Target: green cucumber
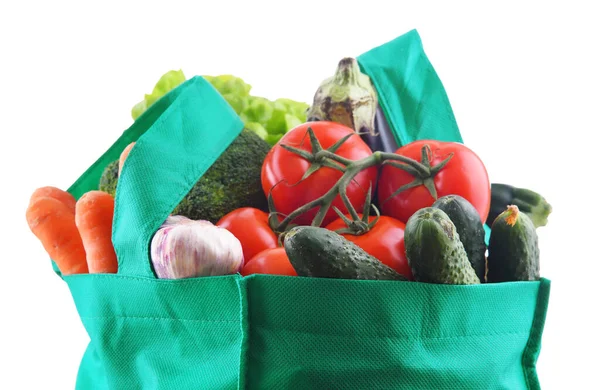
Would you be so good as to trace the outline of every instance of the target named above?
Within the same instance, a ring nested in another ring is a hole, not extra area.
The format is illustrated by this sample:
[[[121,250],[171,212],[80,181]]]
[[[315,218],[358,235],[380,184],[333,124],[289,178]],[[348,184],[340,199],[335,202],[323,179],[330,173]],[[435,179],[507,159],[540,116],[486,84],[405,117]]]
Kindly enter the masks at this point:
[[[539,249],[536,228],[530,217],[525,213],[520,211],[516,205],[510,205],[495,220],[492,226],[488,250],[488,270],[487,279],[490,283],[514,281],[530,281],[539,280],[540,276]]]
[[[284,245],[285,251],[293,267],[299,276],[326,278],[380,280],[408,280],[403,276],[384,264],[347,239],[335,232],[323,228],[307,226],[297,226],[285,234]]]
[[[540,194],[528,189],[515,187],[507,184],[491,183],[491,202],[490,209],[486,223],[490,228],[498,215],[505,211],[507,206],[512,205],[516,205],[520,211],[526,214],[530,217],[536,228],[547,225],[548,217],[552,211],[551,205]]]
[[[453,223],[469,260],[478,277],[481,282],[485,282],[485,274],[486,264],[485,253],[487,248],[485,241],[485,231],[479,213],[471,203],[464,198],[458,195],[448,195],[440,198],[433,203],[432,207],[439,209],[445,212]]]
[[[480,280],[472,266],[454,225],[448,215],[442,210],[431,207],[427,207],[419,210],[411,216],[407,222],[404,235],[407,259],[412,270],[415,280],[420,282],[444,284],[480,284]]]

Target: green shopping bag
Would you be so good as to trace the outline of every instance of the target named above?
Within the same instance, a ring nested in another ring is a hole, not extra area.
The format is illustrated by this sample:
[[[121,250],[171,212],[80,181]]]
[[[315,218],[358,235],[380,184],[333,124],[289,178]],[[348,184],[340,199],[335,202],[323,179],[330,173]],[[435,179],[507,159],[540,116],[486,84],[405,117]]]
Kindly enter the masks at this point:
[[[539,387],[535,366],[540,347],[550,285],[548,280],[467,286],[436,285],[415,282],[339,280],[264,275],[205,277],[177,280],[156,280],[149,261],[148,246],[154,232],[198,179],[236,137],[244,126],[230,107],[206,80],[195,76],[152,105],[69,190],[76,198],[96,187],[104,165],[116,159],[126,144],[137,141],[122,172],[117,189],[113,241],[119,260],[119,274],[88,274],[64,276],[83,324],[91,340],[82,360],[77,380],[77,389],[487,389],[530,389]]]

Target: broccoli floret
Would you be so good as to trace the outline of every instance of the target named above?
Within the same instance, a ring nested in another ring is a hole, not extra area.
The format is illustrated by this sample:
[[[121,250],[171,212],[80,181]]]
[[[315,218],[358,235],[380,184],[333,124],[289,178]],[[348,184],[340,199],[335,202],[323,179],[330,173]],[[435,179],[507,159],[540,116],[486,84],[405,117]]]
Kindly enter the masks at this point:
[[[271,146],[252,131],[245,128],[241,133],[205,173],[172,212],[176,215],[182,215],[195,220],[207,220],[215,224],[223,216],[233,210],[242,207],[252,207],[267,211],[267,201],[261,186],[261,170],[263,162]],[[100,181],[100,190],[115,194],[118,172],[118,160],[107,166]]]
[[[119,160],[115,160],[106,166],[105,170],[104,170],[99,183],[99,190],[111,194],[114,198],[116,191],[118,176]]]

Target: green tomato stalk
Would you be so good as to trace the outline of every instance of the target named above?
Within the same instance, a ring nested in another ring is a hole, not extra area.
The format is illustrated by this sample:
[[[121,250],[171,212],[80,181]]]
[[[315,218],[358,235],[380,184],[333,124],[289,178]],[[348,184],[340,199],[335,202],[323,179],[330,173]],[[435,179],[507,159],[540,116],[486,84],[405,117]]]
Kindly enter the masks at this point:
[[[371,167],[384,164],[390,164],[409,173],[414,176],[414,180],[398,189],[391,197],[395,196],[401,192],[423,184],[430,192],[433,198],[437,200],[437,194],[433,181],[434,176],[449,162],[453,155],[451,154],[441,162],[434,166],[431,165],[431,148],[426,144],[422,150],[422,158],[420,162],[398,154],[376,151],[370,156],[355,161],[344,158],[335,154],[342,144],[355,134],[350,134],[342,138],[328,149],[323,149],[310,126],[307,131],[312,146],[310,152],[288,145],[283,144],[279,145],[285,149],[300,156],[311,163],[301,180],[305,179],[322,167],[328,167],[343,172],[342,176],[325,194],[302,206],[286,216],[279,223],[279,213],[275,210],[271,195],[269,193],[270,226],[275,232],[282,233],[288,229],[292,221],[302,214],[314,208],[319,208],[311,224],[313,226],[320,226],[333,202],[338,195],[342,200],[357,228],[365,228],[364,223],[353,206],[347,194],[347,188],[357,175],[362,171]],[[369,214],[371,187],[368,192],[366,205],[362,215]]]

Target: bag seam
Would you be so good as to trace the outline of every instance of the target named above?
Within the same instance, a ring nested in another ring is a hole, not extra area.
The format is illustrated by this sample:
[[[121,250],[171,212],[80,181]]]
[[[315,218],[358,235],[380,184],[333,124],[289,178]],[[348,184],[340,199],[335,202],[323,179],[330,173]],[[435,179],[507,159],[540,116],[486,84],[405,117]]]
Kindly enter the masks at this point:
[[[327,333],[303,331],[287,329],[263,328],[265,327],[255,326],[255,328],[262,329],[267,331],[282,332],[300,333],[314,335],[319,335],[325,337],[338,337],[357,336],[378,339],[395,339],[418,340],[441,340],[458,339],[481,338],[516,335],[525,335],[530,333],[530,330],[522,331],[500,332],[480,334],[459,335],[451,336],[425,336],[421,334],[414,336],[404,334],[392,335],[381,335],[349,333]]]
[[[239,319],[237,320],[216,320],[194,319],[173,318],[165,317],[154,317],[132,316],[102,316],[94,317],[82,316],[81,319],[88,320],[97,320],[101,319],[106,320],[115,319],[113,320],[120,319],[147,320],[164,320],[182,322],[188,322],[211,323],[240,323]]]
[[[526,384],[528,390],[537,390],[541,389],[535,366],[541,347],[541,343],[543,331],[549,299],[550,287],[550,281],[542,277],[538,293],[537,301],[529,337],[523,353],[521,361]]]
[[[247,355],[250,350],[249,343],[250,343],[249,330],[248,307],[248,303],[246,291],[246,281],[240,277],[236,279],[236,281],[238,287],[240,311],[239,316],[240,330],[241,336],[239,354],[238,377],[238,389],[241,390],[246,388],[247,376]]]
[[[201,283],[205,282],[209,283],[208,279],[204,279],[204,277],[184,279],[164,279],[144,277],[140,276],[136,276],[117,274],[78,274],[76,275],[68,275],[64,277],[65,281],[81,279],[88,278],[93,278],[98,279],[109,278],[129,279],[143,282],[148,283],[161,283],[167,285],[177,285]],[[232,275],[216,276],[219,277],[228,278],[232,276],[239,275],[237,274],[230,274]]]

